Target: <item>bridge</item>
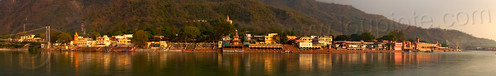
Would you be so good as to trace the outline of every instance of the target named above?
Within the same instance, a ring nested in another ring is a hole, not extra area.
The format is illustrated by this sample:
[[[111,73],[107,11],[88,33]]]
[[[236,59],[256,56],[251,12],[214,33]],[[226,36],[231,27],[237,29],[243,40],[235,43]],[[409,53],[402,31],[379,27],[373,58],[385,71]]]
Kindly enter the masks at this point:
[[[13,45],[20,46],[18,45],[31,46],[40,46],[43,48],[50,48],[51,44],[50,42],[51,30],[50,26],[47,26],[41,27],[26,31],[26,27],[24,25],[24,30],[21,32],[14,33],[16,31],[12,31],[14,32],[10,34],[8,39],[0,39],[0,42],[4,42],[3,45]],[[45,33],[45,38],[41,38],[38,40],[27,40],[26,37],[31,38],[31,37],[25,35],[32,35],[34,33]],[[44,30],[44,32],[39,32],[40,30]],[[41,46],[43,45],[45,45],[46,46]],[[19,37],[20,36],[22,37]]]

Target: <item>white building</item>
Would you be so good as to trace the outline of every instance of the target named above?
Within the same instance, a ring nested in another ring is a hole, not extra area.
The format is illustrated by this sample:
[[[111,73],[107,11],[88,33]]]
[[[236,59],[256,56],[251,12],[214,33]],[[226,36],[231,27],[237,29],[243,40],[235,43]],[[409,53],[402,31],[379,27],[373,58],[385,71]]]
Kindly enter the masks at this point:
[[[115,44],[120,45],[131,45],[131,38],[133,37],[132,34],[123,34],[125,35],[121,35],[113,36],[113,39],[114,37],[117,43]]]
[[[333,40],[332,36],[322,36],[324,37],[319,37],[318,39],[318,43],[325,45],[332,45],[332,40]]]
[[[105,35],[101,37],[97,37],[96,46],[97,47],[106,47],[110,46],[111,42],[110,38],[106,35]]]

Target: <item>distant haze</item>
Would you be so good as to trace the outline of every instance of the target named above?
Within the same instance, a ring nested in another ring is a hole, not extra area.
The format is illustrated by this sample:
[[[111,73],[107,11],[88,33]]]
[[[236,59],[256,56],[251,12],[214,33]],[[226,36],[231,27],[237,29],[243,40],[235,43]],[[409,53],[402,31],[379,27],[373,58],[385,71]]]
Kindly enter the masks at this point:
[[[405,24],[419,26],[425,28],[433,28],[454,29],[462,31],[470,34],[477,37],[486,38],[496,40],[496,27],[495,23],[496,15],[496,0],[316,0],[318,1],[348,5],[350,5],[363,11],[372,14],[377,14],[382,15],[388,18]]]

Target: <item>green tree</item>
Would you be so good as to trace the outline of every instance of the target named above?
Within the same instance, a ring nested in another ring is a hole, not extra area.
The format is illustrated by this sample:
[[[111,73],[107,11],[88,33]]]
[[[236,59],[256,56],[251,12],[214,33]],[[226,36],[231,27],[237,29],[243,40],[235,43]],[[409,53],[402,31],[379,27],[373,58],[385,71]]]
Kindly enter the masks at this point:
[[[199,27],[199,28],[201,32],[201,33],[198,37],[198,41],[208,41],[206,42],[210,41],[213,41],[214,40],[213,37],[215,33],[213,28],[209,26],[203,26]],[[243,36],[241,34],[240,32],[240,36]]]
[[[280,43],[282,44],[286,44],[288,40],[288,36],[287,38],[289,32],[287,31],[285,32],[280,34],[277,36],[281,36],[279,37],[280,39]]]
[[[449,45],[445,43],[441,43],[441,47],[449,47]]]
[[[376,37],[369,32],[363,32],[360,37],[361,37],[361,40],[366,41],[373,41],[375,38]]]
[[[101,36],[102,35],[98,32],[92,32],[90,35],[90,37],[94,39],[95,41],[96,39],[96,38]]]
[[[143,30],[140,30],[136,31],[133,35],[132,42],[134,42],[132,43],[139,47],[141,47],[145,46],[147,41],[148,41],[148,34]]]
[[[57,41],[57,35],[58,35],[61,33],[56,31],[51,31],[50,34],[50,42],[52,42],[52,43]],[[46,33],[43,33],[41,34],[40,35],[41,38],[46,38]]]
[[[336,41],[340,41],[351,40],[351,37],[348,35],[340,35],[336,36],[334,40]]]
[[[361,38],[360,34],[353,34],[351,35],[350,36],[352,41],[357,41],[361,40]]]
[[[214,39],[216,40],[220,40],[221,38],[219,37],[223,36],[228,35],[232,33],[234,33],[234,32],[236,28],[229,23],[225,21],[218,21],[215,23],[218,23],[214,26],[215,34]]]
[[[383,40],[398,41],[402,41],[406,40],[406,37],[405,37],[403,32],[396,30],[394,30],[388,34],[383,36],[380,38],[377,39],[379,40]]]
[[[150,36],[157,35],[157,33],[155,29],[151,28],[146,28],[145,31],[146,31],[150,34],[152,35]]]
[[[55,41],[62,43],[66,43],[70,42],[73,38],[72,38],[71,34],[70,34],[66,32],[63,32],[58,35],[57,36],[57,40]]]
[[[296,36],[297,35],[296,32],[292,31],[286,31],[286,34],[292,36]]]
[[[111,34],[113,35],[120,35],[125,34],[121,31],[116,31]]]
[[[184,34],[180,34],[184,36],[181,36],[185,38],[185,41],[189,41],[194,39],[199,35],[201,34],[200,29],[194,26],[186,26],[180,31]]]
[[[243,27],[239,30],[238,31],[238,32],[240,36],[241,41],[243,42],[247,42],[245,36],[246,38],[246,34],[250,33],[249,32],[247,28]]]
[[[162,35],[168,39],[168,40],[172,40],[176,38],[176,35],[178,32],[176,28],[172,26],[173,27],[169,26],[165,26],[160,30],[162,31],[161,35]]]

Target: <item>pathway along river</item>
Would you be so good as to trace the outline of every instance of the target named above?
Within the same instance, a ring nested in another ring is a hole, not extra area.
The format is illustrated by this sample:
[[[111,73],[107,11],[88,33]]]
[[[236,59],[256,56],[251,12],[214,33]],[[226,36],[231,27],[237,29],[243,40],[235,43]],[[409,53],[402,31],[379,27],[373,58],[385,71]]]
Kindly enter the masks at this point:
[[[14,52],[0,51],[0,76],[7,76],[30,75],[50,75],[73,76],[115,75],[124,76],[156,76],[154,75],[166,76],[237,76],[235,75],[248,76],[279,75],[304,76],[313,75],[360,76],[364,75],[389,76],[492,76],[496,75],[496,52],[484,51],[451,52],[433,53],[364,53],[342,54],[305,54],[283,53],[244,53],[185,53],[163,52],[67,52]]]

